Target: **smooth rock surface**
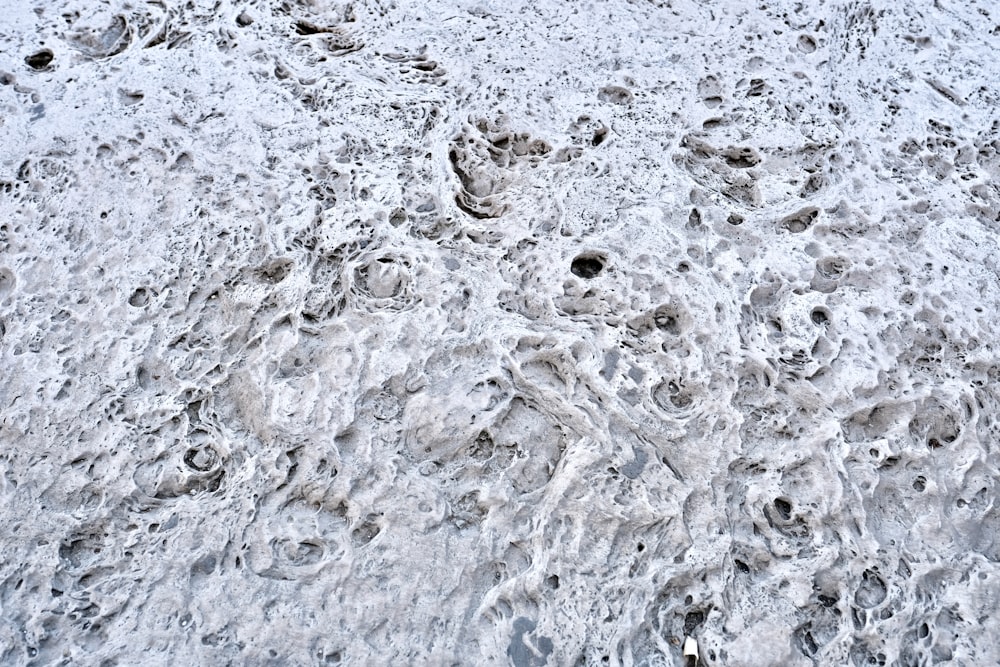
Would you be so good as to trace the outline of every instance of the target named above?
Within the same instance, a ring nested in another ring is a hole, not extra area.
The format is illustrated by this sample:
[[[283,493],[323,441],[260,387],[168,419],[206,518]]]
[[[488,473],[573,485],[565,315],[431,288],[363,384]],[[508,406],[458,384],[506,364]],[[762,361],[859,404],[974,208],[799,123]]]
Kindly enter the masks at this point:
[[[719,2],[631,0],[583,2],[13,0],[0,15],[0,657],[2,665],[682,665],[681,644],[693,636],[703,665],[991,665],[1000,662],[997,336],[1000,206],[1000,11],[993,2]]]

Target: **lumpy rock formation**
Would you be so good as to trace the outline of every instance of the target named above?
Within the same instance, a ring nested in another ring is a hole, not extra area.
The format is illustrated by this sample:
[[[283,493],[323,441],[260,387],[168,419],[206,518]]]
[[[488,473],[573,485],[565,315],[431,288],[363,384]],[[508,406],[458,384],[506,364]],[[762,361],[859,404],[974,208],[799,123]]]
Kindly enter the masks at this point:
[[[0,657],[2,665],[687,665],[681,647],[695,639],[698,665],[992,665],[1000,661],[1000,361],[997,356],[1000,265],[1000,12],[991,0],[952,2],[609,0],[601,2],[420,0],[14,0],[0,15]]]

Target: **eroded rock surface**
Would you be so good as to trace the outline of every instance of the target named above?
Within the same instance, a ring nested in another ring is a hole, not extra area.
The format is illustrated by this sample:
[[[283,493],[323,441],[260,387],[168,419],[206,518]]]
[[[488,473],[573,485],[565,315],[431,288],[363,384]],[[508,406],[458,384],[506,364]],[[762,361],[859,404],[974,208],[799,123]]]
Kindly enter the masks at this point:
[[[990,665],[1000,661],[999,362],[997,358],[1000,201],[1000,13],[993,2],[542,2],[16,0],[0,16],[0,657],[2,665],[277,664],[682,665],[681,642],[694,636],[704,665]]]

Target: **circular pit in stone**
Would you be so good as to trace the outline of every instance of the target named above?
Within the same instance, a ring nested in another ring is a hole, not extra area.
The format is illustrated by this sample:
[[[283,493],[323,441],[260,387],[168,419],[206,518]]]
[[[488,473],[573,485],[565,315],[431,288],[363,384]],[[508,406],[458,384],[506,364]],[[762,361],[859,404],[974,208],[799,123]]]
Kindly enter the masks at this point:
[[[584,279],[592,279],[599,275],[604,269],[604,259],[599,256],[591,254],[584,254],[578,256],[572,260],[570,269],[573,274]]]
[[[28,56],[25,59],[26,64],[33,69],[38,70],[46,69],[54,59],[54,55],[52,51],[46,48]]]

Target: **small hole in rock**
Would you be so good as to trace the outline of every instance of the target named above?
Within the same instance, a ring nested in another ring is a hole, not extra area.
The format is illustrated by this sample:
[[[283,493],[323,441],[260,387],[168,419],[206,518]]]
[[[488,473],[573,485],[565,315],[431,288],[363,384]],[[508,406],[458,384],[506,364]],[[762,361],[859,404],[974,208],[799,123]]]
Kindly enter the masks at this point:
[[[42,49],[42,50],[25,58],[25,61],[28,66],[36,70],[42,70],[49,66],[54,58],[54,55],[52,51],[48,49]]]
[[[702,625],[705,617],[704,612],[700,611],[693,611],[686,614],[684,624],[684,629],[685,635],[689,636],[694,634],[698,627]]]
[[[782,228],[792,233],[801,233],[807,230],[817,218],[819,214],[819,209],[810,207],[799,211],[782,219],[781,224]]]
[[[811,53],[815,51],[817,47],[815,39],[808,35],[801,35],[798,40],[798,46],[799,50],[805,53]]]
[[[306,21],[298,21],[295,25],[296,32],[300,35],[306,36],[330,32],[330,30],[313,24]]]
[[[747,147],[737,148],[733,147],[723,152],[723,157],[728,166],[733,168],[744,169],[750,168],[759,164],[760,158],[753,149]]]
[[[653,317],[654,323],[657,328],[673,335],[679,335],[681,332],[681,326],[679,321],[679,313],[669,306],[661,306],[654,312]]]
[[[782,498],[777,498],[774,502],[774,506],[782,518],[786,521],[790,519],[792,507],[790,502]]]
[[[405,223],[407,219],[407,215],[404,209],[400,208],[396,208],[392,213],[389,218],[389,223],[394,227],[398,227],[404,223]]]
[[[817,308],[812,311],[810,316],[813,323],[819,326],[823,326],[829,323],[830,318],[828,313],[823,308]]]
[[[595,277],[601,273],[604,267],[603,261],[598,257],[590,255],[581,255],[574,259],[571,264],[571,272],[577,276],[586,279],[590,279]]]
[[[149,300],[149,292],[144,288],[138,288],[133,293],[129,299],[129,304],[134,307],[140,307],[146,305]]]

